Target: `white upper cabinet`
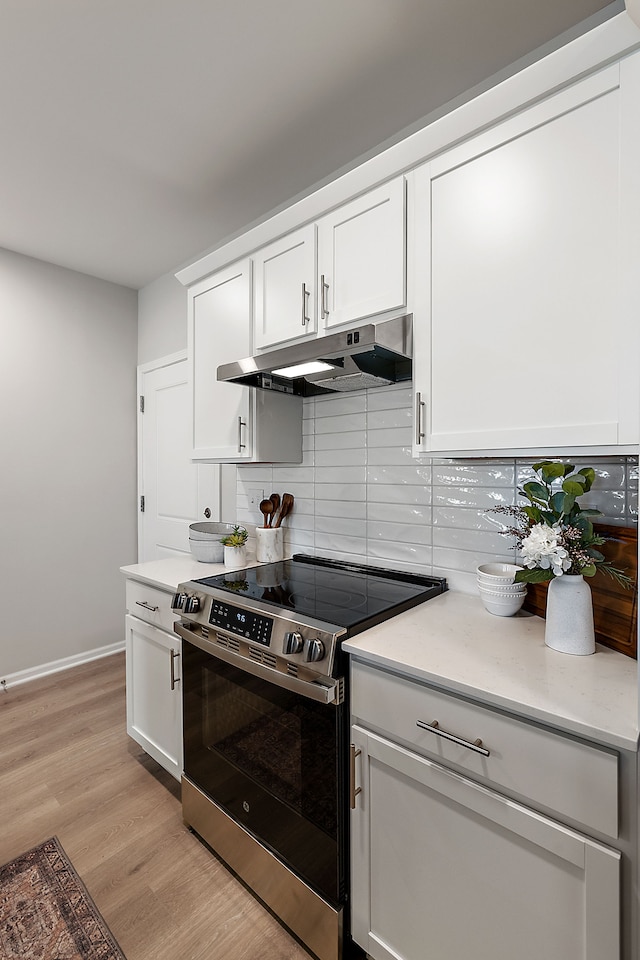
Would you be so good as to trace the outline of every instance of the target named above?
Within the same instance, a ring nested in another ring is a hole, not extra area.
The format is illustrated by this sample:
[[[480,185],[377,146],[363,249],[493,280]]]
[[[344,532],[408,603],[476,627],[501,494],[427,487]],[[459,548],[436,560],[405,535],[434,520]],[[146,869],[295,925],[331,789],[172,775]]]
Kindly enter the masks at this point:
[[[414,173],[416,281],[414,315],[416,415],[415,453],[466,453],[541,450],[551,453],[590,446],[608,450],[638,443],[638,373],[639,339],[638,306],[640,133],[637,122],[638,56],[597,73],[437,157]]]
[[[399,177],[337,208],[317,221],[293,232],[262,248],[253,255],[255,276],[254,344],[258,350],[310,335],[323,334],[327,329],[403,309],[406,304],[406,186],[404,177]]]
[[[257,252],[254,257],[255,281],[255,345],[257,349],[277,344],[284,341],[316,333],[317,325],[315,282],[316,256],[315,225],[309,225],[280,239]],[[236,359],[246,354],[239,354]]]
[[[399,177],[332,211],[318,222],[318,300],[321,326],[331,327],[359,320],[404,307],[406,303],[406,225],[405,178]]]
[[[302,408],[300,399],[220,381],[216,378],[217,366],[248,356],[251,352],[250,328],[252,311],[251,263],[248,259],[222,270],[189,288],[188,341],[193,401],[193,460],[233,462],[302,462],[301,424]]]

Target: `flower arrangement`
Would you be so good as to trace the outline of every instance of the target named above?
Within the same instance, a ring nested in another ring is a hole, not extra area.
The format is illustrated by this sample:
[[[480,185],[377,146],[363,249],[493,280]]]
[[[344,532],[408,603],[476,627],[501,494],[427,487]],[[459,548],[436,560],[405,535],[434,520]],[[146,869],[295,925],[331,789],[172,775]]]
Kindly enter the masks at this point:
[[[233,532],[222,537],[220,541],[224,546],[236,547],[240,547],[244,545],[248,538],[248,533],[246,529],[238,525],[234,525]]]
[[[514,537],[525,569],[517,571],[515,581],[532,583],[548,581],[565,574],[593,577],[599,568],[627,588],[633,582],[623,571],[613,566],[598,549],[608,539],[594,532],[592,519],[603,515],[598,509],[581,509],[577,498],[589,491],[595,478],[595,471],[587,466],[574,473],[574,465],[545,460],[532,465],[537,479],[525,483],[518,492],[529,501],[527,505],[494,507],[489,512],[510,515],[517,522],[501,533]]]

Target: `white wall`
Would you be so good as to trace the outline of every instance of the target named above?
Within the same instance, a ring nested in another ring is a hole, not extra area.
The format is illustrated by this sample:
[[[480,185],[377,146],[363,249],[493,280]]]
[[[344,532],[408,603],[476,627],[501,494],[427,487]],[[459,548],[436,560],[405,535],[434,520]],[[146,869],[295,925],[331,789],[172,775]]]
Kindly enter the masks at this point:
[[[134,291],[0,249],[0,591],[2,598],[0,637],[0,679],[66,658],[80,658],[89,651],[123,641],[124,583],[118,567],[136,560],[136,415],[137,295]]]
[[[187,289],[171,274],[164,275],[140,290],[138,294],[138,364],[147,363],[186,349],[187,345]]]

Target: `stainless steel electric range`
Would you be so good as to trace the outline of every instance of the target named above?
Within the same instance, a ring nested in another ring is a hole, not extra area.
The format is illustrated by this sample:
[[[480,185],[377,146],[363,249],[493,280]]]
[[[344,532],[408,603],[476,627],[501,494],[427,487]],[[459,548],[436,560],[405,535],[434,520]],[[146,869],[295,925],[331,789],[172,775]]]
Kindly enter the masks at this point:
[[[291,559],[230,572],[180,584],[172,605],[181,617],[174,628],[183,640],[184,775],[182,781],[183,818],[320,960],[337,960],[355,950],[349,932],[349,710],[347,656],[341,651],[341,641],[445,591],[444,579],[296,555]]]

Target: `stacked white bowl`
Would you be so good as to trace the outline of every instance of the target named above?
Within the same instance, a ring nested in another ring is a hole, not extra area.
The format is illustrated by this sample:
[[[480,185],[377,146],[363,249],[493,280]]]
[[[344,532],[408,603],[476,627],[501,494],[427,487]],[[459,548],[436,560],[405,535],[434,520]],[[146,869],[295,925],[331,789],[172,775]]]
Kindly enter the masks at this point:
[[[498,616],[512,616],[522,607],[527,591],[527,583],[514,583],[516,572],[524,568],[514,564],[495,562],[477,566],[477,583],[481,599],[487,611]]]
[[[210,521],[193,522],[189,527],[189,544],[192,555],[200,562],[215,563],[223,563],[224,548],[220,538],[233,532],[233,524]]]

